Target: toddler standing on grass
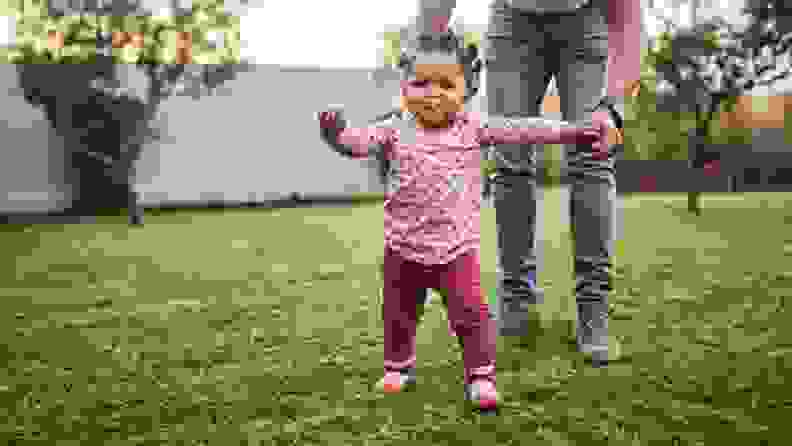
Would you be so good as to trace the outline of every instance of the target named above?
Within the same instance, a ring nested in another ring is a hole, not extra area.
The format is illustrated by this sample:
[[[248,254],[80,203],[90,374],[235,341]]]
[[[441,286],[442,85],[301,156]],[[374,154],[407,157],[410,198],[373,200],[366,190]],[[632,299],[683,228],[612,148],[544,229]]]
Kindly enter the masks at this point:
[[[452,32],[420,36],[415,52],[403,58],[402,111],[390,119],[364,128],[348,127],[342,111],[337,109],[318,113],[322,139],[340,154],[355,158],[383,155],[391,164],[391,182],[384,206],[385,248],[383,264],[384,375],[375,387],[387,393],[399,392],[415,383],[416,297],[422,289],[437,288],[447,297],[447,310],[453,329],[463,342],[465,396],[478,410],[496,410],[499,399],[495,380],[496,328],[481,290],[479,261],[481,182],[481,147],[500,144],[551,144],[586,143],[601,151],[607,130],[606,124],[582,126],[551,120],[498,118],[484,122],[472,113],[464,112],[464,104],[480,65],[476,46],[464,47]]]

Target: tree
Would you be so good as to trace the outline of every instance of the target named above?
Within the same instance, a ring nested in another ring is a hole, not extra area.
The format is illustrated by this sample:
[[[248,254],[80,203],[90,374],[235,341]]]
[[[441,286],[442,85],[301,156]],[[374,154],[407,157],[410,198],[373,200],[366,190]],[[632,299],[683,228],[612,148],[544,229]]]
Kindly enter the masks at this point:
[[[671,86],[680,107],[692,109],[693,119],[688,138],[689,159],[692,168],[718,171],[720,159],[716,135],[727,139],[736,135],[716,126],[720,111],[732,111],[738,97],[743,96],[752,89],[771,84],[792,74],[788,65],[792,35],[776,26],[783,11],[780,0],[756,0],[744,12],[750,16],[749,25],[743,30],[736,29],[721,19],[716,19],[687,28],[679,28],[660,37],[656,46],[649,54],[647,61],[656,74],[658,82],[663,82]],[[688,207],[691,212],[700,213],[700,192],[693,191],[688,193]]]
[[[72,211],[77,214],[92,212],[106,190],[98,185],[102,176],[109,173],[115,184],[126,189],[131,221],[140,222],[137,199],[131,191],[130,174],[144,144],[161,136],[151,125],[163,100],[174,95],[189,94],[195,99],[210,93],[248,67],[240,61],[238,19],[221,11],[222,0],[194,1],[189,11],[175,11],[169,16],[155,16],[143,10],[139,2],[128,7],[126,2],[97,2],[76,12],[49,8],[41,3],[20,2],[15,5],[17,40],[14,46],[0,52],[5,62],[17,64],[20,85],[26,100],[33,105],[42,107],[51,126],[76,151],[73,160],[79,172],[78,200]],[[105,204],[117,208],[117,196]],[[137,85],[129,81],[136,76],[144,80]]]

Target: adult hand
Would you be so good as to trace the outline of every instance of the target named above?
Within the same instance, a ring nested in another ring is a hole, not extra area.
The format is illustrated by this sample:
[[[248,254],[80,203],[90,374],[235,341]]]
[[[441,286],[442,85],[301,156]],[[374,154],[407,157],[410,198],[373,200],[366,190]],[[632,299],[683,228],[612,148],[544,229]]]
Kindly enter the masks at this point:
[[[595,153],[595,159],[607,159],[611,154],[610,146],[615,145],[623,145],[624,141],[624,137],[623,132],[624,128],[623,111],[618,110],[618,105],[624,102],[612,100],[615,98],[603,97],[599,102],[587,108],[587,111],[592,112],[591,122],[604,122],[607,126],[604,134],[603,143],[605,146]],[[602,127],[598,125],[598,128]]]

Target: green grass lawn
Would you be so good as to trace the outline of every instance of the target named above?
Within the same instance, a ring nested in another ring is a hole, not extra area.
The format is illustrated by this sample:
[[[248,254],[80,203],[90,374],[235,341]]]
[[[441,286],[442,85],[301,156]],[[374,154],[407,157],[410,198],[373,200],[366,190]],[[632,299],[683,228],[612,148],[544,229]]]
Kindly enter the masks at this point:
[[[372,385],[381,376],[382,334],[376,266],[382,254],[382,205],[347,208],[181,212],[150,215],[144,227],[128,227],[123,217],[108,217],[97,225],[6,226],[0,230],[2,320],[0,329],[0,409],[0,440],[5,444],[40,444],[385,445],[403,444],[570,445],[787,445],[785,424],[792,414],[792,331],[785,302],[792,289],[792,198],[787,194],[758,194],[705,196],[700,218],[685,214],[685,196],[634,195],[625,204],[624,253],[616,259],[617,290],[612,301],[612,332],[623,344],[624,359],[606,369],[591,369],[562,337],[564,322],[573,318],[570,246],[567,228],[547,223],[542,284],[548,291],[542,314],[553,330],[534,348],[501,339],[499,346],[499,387],[505,399],[502,417],[475,417],[462,402],[460,350],[448,335],[443,308],[433,303],[419,332],[419,386],[417,392],[385,397],[372,393]],[[483,210],[483,278],[489,287],[495,282],[494,211]],[[564,204],[553,191],[544,193],[547,215],[557,215]]]

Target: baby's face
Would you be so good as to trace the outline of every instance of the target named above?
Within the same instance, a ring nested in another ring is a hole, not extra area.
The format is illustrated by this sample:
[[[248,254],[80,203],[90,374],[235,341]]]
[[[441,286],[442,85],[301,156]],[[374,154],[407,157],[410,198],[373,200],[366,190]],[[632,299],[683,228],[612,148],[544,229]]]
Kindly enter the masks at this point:
[[[403,103],[407,110],[415,114],[421,126],[435,128],[448,127],[451,115],[462,111],[464,106],[465,88],[464,74],[461,65],[452,59],[451,61],[446,60],[426,61],[431,63],[417,63],[413,74],[406,80],[402,90]]]

